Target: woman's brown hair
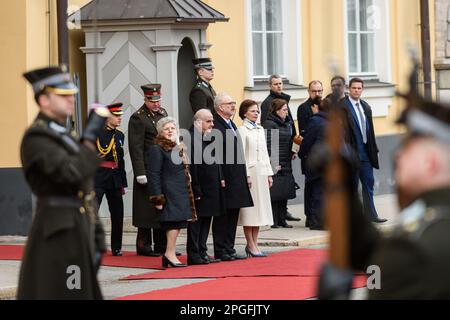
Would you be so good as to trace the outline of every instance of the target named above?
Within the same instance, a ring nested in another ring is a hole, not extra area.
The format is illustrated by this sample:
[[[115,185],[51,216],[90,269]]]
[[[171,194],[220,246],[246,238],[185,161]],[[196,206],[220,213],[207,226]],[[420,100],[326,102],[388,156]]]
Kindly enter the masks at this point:
[[[283,106],[288,104],[288,102],[286,100],[282,99],[274,99],[271,104],[270,111],[271,113],[276,114],[276,112],[282,108]]]
[[[247,113],[248,109],[254,105],[258,105],[256,101],[248,99],[245,100],[241,102],[239,109],[239,116],[243,121],[245,118],[245,114]],[[258,108],[259,110],[259,107]]]

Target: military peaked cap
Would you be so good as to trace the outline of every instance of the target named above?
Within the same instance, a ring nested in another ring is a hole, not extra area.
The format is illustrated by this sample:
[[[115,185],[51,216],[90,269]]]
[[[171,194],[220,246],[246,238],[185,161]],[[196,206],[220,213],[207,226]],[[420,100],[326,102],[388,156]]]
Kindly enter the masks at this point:
[[[67,70],[65,66],[53,66],[44,68],[32,70],[25,73],[23,75],[26,79],[32,86],[35,94],[40,94],[45,92],[49,92],[54,93],[60,95],[72,95],[77,93],[78,89],[76,85],[72,82],[71,77]]]

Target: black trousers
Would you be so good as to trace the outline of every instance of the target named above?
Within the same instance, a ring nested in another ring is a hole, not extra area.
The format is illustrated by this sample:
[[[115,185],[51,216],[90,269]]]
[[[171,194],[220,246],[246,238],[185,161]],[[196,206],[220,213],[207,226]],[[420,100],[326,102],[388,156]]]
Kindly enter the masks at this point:
[[[122,246],[123,220],[124,214],[124,210],[123,199],[121,189],[110,189],[100,188],[96,187],[95,190],[98,203],[99,207],[105,194],[109,208],[111,220],[111,250],[121,250]]]
[[[214,217],[212,225],[214,241],[214,253],[215,257],[220,259],[221,256],[225,254],[235,254],[236,250],[234,249],[236,233],[237,226],[239,215],[240,208],[235,208],[231,209],[227,209],[225,215]]]
[[[306,217],[310,217],[311,215],[311,199],[312,201],[311,192],[311,182],[305,182],[304,191],[304,213]]]
[[[137,250],[138,248],[142,249],[147,248],[159,253],[164,254],[167,246],[167,242],[166,231],[162,229],[158,228],[159,229],[153,228],[138,228],[137,238],[136,242]],[[154,250],[152,248],[154,242]]]
[[[186,248],[188,257],[194,259],[200,259],[207,254],[207,241],[212,219],[212,217],[198,217],[198,220],[194,222],[190,222],[188,225],[187,236],[187,244]]]
[[[286,213],[285,209],[287,205],[288,200],[278,200],[276,201],[271,201],[273,218],[274,224],[279,226],[285,224],[286,224]]]
[[[323,179],[317,179],[309,182],[310,188],[310,214],[313,219],[313,223],[317,225],[323,226],[324,219],[323,214],[323,206],[324,190],[324,186]]]

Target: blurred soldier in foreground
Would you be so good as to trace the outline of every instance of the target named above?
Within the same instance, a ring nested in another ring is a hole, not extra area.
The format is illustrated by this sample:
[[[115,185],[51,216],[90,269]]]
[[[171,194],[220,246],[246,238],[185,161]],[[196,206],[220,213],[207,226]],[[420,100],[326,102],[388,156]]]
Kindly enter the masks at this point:
[[[123,149],[125,137],[123,132],[118,129],[121,123],[121,118],[123,114],[122,108],[123,104],[119,102],[107,106],[112,116],[108,119],[106,124],[102,129],[96,142],[96,146],[100,157],[102,160],[95,176],[95,190],[98,203],[100,207],[104,194],[106,197],[111,217],[111,250],[113,256],[121,256],[124,208],[123,201],[123,196],[127,187],[127,183],[124,160],[124,153]]]
[[[398,151],[395,158],[396,171],[395,176],[398,189],[399,202],[402,210],[400,225],[391,237],[383,239],[363,214],[360,203],[354,203],[350,217],[351,239],[350,261],[353,268],[365,271],[368,266],[373,265],[379,266],[381,274],[380,289],[369,290],[369,299],[450,299],[450,279],[448,275],[450,268],[450,108],[422,100],[412,88],[410,93],[404,97],[408,99],[408,107],[399,121],[407,126],[409,132]]]
[[[100,129],[104,126],[106,117],[110,113],[103,107],[91,113],[80,142],[70,134],[64,125],[67,119],[74,111],[74,95],[79,89],[71,82],[69,74],[59,67],[49,67],[28,72],[23,75],[33,86],[36,101],[40,109],[38,116],[24,135],[21,146],[21,156],[25,177],[37,199],[36,211],[24,253],[20,274],[17,299],[101,299],[102,295],[96,277],[102,254],[105,250],[103,229],[97,215],[97,205],[93,188],[93,180],[99,161],[95,146],[95,142]]]

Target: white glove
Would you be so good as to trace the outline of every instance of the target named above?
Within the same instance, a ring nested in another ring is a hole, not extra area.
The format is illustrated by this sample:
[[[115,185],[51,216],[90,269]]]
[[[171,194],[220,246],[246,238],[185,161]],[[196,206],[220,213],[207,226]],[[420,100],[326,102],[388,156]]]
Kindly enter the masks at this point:
[[[147,177],[144,175],[140,176],[137,176],[136,179],[138,183],[143,185],[147,184]]]

